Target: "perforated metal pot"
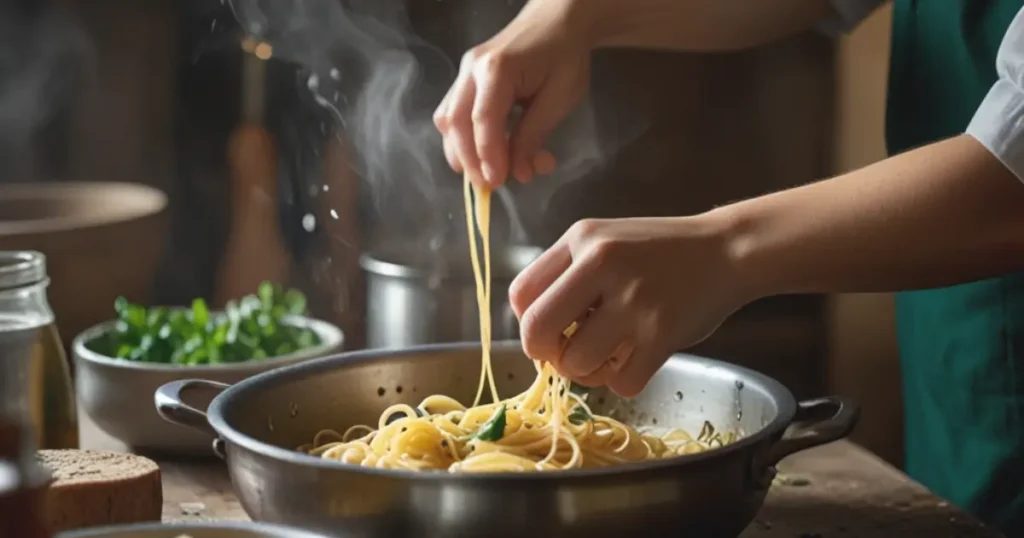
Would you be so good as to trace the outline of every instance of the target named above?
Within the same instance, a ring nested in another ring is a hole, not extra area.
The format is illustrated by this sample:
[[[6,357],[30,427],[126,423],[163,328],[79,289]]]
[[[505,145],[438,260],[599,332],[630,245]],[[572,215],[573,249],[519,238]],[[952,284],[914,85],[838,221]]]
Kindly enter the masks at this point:
[[[842,438],[852,430],[858,417],[857,405],[838,396],[797,403],[785,387],[765,375],[718,361],[684,354],[672,357],[637,398],[625,402],[600,389],[589,395],[594,410],[636,425],[680,426],[696,433],[706,419],[720,430],[742,431],[745,437],[725,447],[689,456],[598,469],[540,473],[466,474],[391,471],[327,461],[293,451],[325,427],[341,429],[353,424],[376,424],[383,408],[398,402],[414,404],[429,394],[445,393],[465,402],[472,399],[478,382],[480,345],[446,344],[403,349],[354,352],[274,370],[229,387],[200,380],[177,381],[161,387],[156,394],[157,408],[166,419],[216,434],[243,507],[254,519],[285,523],[340,536],[394,537],[411,536],[596,538],[628,535],[734,538],[747,526],[760,508],[775,473],[774,465],[790,454]],[[524,357],[517,341],[498,344],[493,359],[500,393],[508,395],[523,390],[535,376],[533,364]],[[212,385],[223,389],[204,414],[181,400],[187,388]]]

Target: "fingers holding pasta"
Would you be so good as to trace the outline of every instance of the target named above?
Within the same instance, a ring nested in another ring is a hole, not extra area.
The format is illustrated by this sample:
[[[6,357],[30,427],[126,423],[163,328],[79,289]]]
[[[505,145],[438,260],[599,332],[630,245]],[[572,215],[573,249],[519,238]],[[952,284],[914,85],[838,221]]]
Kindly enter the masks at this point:
[[[434,121],[444,140],[446,158],[453,169],[461,173],[468,169],[477,172],[483,183],[492,188],[499,186],[510,175],[523,182],[531,180],[534,176],[551,173],[555,167],[554,155],[544,149],[544,139],[577,105],[589,87],[591,41],[577,21],[579,12],[577,3],[562,0],[529,2],[516,18],[497,35],[468,51],[463,57],[456,80],[434,113]],[[509,126],[513,110],[518,103],[524,112],[517,124]]]
[[[716,226],[700,217],[585,220],[574,225],[553,247],[517,277],[510,291],[510,299],[520,317],[523,348],[531,358],[553,364],[559,373],[582,384],[603,384],[624,397],[639,393],[672,352],[696,344],[711,334],[729,314],[746,302],[731,270],[728,252]],[[579,326],[566,343],[563,332],[574,322]]]

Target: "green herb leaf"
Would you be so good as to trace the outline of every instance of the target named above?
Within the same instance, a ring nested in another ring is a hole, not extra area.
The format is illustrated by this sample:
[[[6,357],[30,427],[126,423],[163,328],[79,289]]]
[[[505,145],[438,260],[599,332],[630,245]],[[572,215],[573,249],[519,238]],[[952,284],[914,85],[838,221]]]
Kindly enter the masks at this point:
[[[266,310],[270,310],[274,303],[274,287],[270,282],[264,281],[259,285],[257,294],[262,308]]]
[[[132,349],[128,356],[128,360],[138,361],[142,360],[146,354],[146,350],[141,347],[137,347]]]
[[[275,304],[270,310],[270,316],[275,319],[280,319],[289,313],[288,312],[283,304]]]
[[[166,319],[167,315],[167,309],[163,307],[153,307],[147,314],[147,327],[158,327],[162,325]]]
[[[192,303],[192,316],[193,322],[198,329],[205,328],[209,321],[209,311],[204,300],[200,298],[195,298]]]
[[[114,302],[114,308],[116,313],[121,317],[122,313],[126,311],[128,304],[129,304],[126,298],[122,296],[118,296]]]
[[[284,294],[283,303],[288,313],[294,315],[302,315],[306,314],[307,301],[304,295],[296,290],[289,290]]]
[[[129,304],[125,307],[124,314],[124,321],[126,321],[130,329],[131,330],[141,332],[145,330],[147,318],[146,311],[144,308],[138,305]]]
[[[316,345],[316,334],[309,330],[302,330],[298,331],[294,339],[299,349],[307,348]]]
[[[704,421],[703,425],[697,437],[697,441],[706,443],[710,441],[715,435],[715,429],[713,425],[708,421]]]
[[[216,326],[212,332],[209,342],[217,346],[223,346],[227,342],[228,334],[231,327],[227,324],[221,324]]]
[[[196,365],[205,363],[209,357],[206,348],[200,347],[195,349],[189,354],[186,362],[190,365]]]
[[[230,324],[237,324],[241,317],[239,306],[233,301],[228,301],[225,306],[225,313],[227,316]]]
[[[503,402],[496,410],[492,416],[479,428],[475,436],[478,440],[493,442],[500,440],[503,436],[506,425],[506,406]]]
[[[318,345],[321,341],[313,330],[285,323],[286,317],[305,313],[306,297],[297,290],[288,290],[269,282],[263,282],[256,293],[228,303],[223,315],[214,315],[202,298],[193,299],[189,308],[145,307],[131,303],[122,296],[113,301],[117,319],[112,330],[86,343],[89,349],[107,356],[146,362],[177,364],[212,364],[264,359],[271,356],[280,356]]]
[[[222,355],[220,346],[215,342],[207,339],[205,347],[205,353],[209,363],[212,364],[216,364],[222,362]]]
[[[592,420],[592,417],[583,406],[576,406],[568,416],[569,422],[575,425],[580,425],[588,421]]]
[[[133,347],[127,344],[122,344],[117,347],[116,356],[118,358],[128,358],[132,351]]]

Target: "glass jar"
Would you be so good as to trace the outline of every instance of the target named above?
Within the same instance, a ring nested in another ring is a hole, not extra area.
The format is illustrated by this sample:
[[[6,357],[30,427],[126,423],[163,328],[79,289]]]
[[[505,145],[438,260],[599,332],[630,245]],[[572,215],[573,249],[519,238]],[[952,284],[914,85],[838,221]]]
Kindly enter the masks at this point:
[[[46,390],[42,386],[46,367],[39,343],[49,332],[47,328],[53,326],[53,314],[46,299],[45,291],[48,282],[43,254],[34,252],[0,252],[0,536],[43,538],[50,536],[44,523],[45,491],[49,478],[34,458],[38,439],[36,416],[47,417],[47,411],[36,406],[33,395]],[[67,365],[65,361],[62,368],[67,372]]]
[[[35,446],[44,449],[77,448],[79,443],[76,405],[68,360],[60,338],[46,294],[48,282],[45,259],[42,253],[27,251],[0,251],[0,355],[12,353],[28,353],[29,357],[20,390],[27,394],[19,397],[20,404],[27,405],[28,415],[34,427]],[[0,380],[0,390],[14,390],[3,385],[6,381]],[[6,366],[0,364],[0,375],[4,374]],[[5,393],[0,392],[1,401]]]

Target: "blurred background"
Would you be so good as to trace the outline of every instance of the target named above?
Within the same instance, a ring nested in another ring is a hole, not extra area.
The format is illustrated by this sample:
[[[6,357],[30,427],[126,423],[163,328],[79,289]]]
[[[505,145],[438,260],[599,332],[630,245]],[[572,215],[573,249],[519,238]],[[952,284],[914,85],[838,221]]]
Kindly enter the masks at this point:
[[[312,315],[343,328],[348,349],[476,338],[475,307],[465,265],[461,185],[444,164],[429,115],[453,78],[460,53],[494,33],[518,11],[522,1],[344,2],[317,12],[319,3],[204,0],[28,0],[4,2],[0,85],[0,250],[35,248],[48,254],[51,299],[65,344],[87,327],[110,317],[115,296],[146,304],[185,305],[202,296],[216,309],[269,280],[304,292]],[[496,337],[516,337],[516,326],[501,298],[512,275],[579,218],[689,214],[862,166],[884,157],[883,123],[890,14],[885,8],[839,43],[811,33],[744,53],[704,55],[603,51],[595,58],[592,96],[556,135],[552,145],[565,165],[550,179],[512,188],[499,195],[494,234],[497,264]],[[865,414],[854,438],[892,463],[901,463],[901,415],[891,296],[782,296],[750,305],[695,351],[756,368],[785,382],[801,398],[837,392],[860,398]]]

